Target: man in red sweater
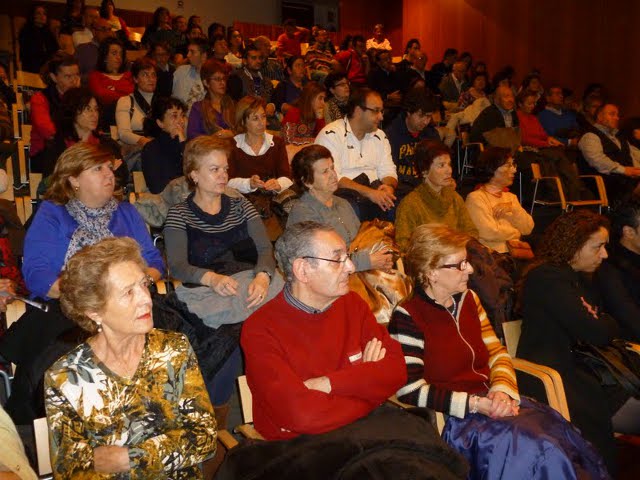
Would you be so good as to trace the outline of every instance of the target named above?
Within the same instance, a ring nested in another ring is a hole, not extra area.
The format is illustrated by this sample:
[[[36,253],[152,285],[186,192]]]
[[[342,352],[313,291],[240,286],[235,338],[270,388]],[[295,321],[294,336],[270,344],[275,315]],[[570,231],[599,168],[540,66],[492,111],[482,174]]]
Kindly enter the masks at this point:
[[[254,422],[257,430],[267,439],[287,439],[303,434],[318,434],[334,430],[365,416],[380,405],[406,381],[406,369],[400,345],[389,336],[385,328],[377,323],[367,304],[355,293],[349,291],[349,275],[355,271],[343,240],[331,227],[313,222],[302,222],[287,228],[276,244],[276,257],[288,282],[283,291],[248,318],[242,330],[241,343],[245,356],[247,379],[253,395]]]

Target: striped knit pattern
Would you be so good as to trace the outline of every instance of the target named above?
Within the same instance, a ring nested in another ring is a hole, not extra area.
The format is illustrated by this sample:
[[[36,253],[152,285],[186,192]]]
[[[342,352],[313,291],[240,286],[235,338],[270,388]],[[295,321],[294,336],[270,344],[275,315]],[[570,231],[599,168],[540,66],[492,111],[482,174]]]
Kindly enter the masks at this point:
[[[431,408],[459,418],[464,418],[468,410],[468,392],[456,392],[430,385],[424,377],[424,355],[425,341],[423,332],[416,324],[408,312],[399,305],[394,311],[389,327],[389,334],[401,344],[407,368],[407,384],[397,391],[397,396],[400,401],[408,404]],[[489,353],[490,381],[490,391],[501,391],[519,401],[515,372],[512,365],[510,357],[495,335],[487,316],[476,294],[469,289],[477,306],[478,318],[481,327],[482,339]]]
[[[246,222],[254,218],[259,218],[259,215],[251,203],[246,198],[226,197],[230,203],[230,213],[225,217],[224,222],[215,224],[199,218],[193,210],[188,207],[187,200],[173,206],[169,211],[166,219],[165,228],[174,228],[180,230],[187,230],[187,227],[208,233],[223,233],[234,229],[241,226]]]

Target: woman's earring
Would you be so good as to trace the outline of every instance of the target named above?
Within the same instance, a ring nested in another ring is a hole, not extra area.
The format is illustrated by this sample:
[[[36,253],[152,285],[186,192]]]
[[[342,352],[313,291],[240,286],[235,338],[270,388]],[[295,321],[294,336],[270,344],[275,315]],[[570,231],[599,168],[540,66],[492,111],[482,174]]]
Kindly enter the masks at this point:
[[[100,333],[102,332],[102,326],[101,322],[96,322],[97,326],[97,332]]]
[[[79,191],[79,187],[77,186],[75,187],[74,188],[75,193],[76,192]]]

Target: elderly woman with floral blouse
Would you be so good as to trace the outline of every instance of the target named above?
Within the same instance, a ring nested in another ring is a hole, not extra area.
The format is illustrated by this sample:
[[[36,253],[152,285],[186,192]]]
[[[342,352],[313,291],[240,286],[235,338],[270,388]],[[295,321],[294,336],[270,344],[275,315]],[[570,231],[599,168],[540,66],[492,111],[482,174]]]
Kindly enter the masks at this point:
[[[127,238],[109,238],[82,250],[69,260],[60,280],[61,303],[64,313],[93,336],[57,361],[45,374],[45,397],[50,436],[53,473],[56,478],[104,478],[108,474],[138,478],[203,478],[199,464],[212,454],[216,447],[216,422],[193,349],[182,334],[154,329],[148,276],[145,272],[145,264],[135,240]]]

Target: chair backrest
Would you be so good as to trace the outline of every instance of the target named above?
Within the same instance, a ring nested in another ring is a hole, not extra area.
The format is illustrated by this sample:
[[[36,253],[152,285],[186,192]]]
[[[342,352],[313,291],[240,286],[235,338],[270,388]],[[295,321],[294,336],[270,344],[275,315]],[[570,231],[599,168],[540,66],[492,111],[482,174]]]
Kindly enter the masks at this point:
[[[38,471],[39,476],[51,474],[52,470],[50,458],[49,439],[49,430],[46,416],[34,420],[33,424],[34,427]]]
[[[533,179],[539,179],[542,177],[541,172],[540,165],[536,163],[531,163],[531,169],[533,177]]]
[[[248,385],[246,375],[241,375],[243,376],[239,376],[237,380],[239,389],[240,400],[244,423],[253,423],[252,395],[251,391]]]
[[[36,200],[38,196],[37,193],[38,187],[42,180],[42,173],[29,173],[29,181],[30,195],[32,200]]]
[[[507,351],[511,357],[515,358],[521,332],[522,320],[516,320],[514,321],[504,322],[502,325],[503,330],[505,339],[505,344]]]
[[[44,90],[47,86],[42,79],[39,74],[38,74],[20,70],[16,72],[16,78],[18,86],[34,89]]]
[[[11,393],[11,385],[10,381],[9,376],[4,370],[0,370],[0,406],[4,406],[6,403]]]

